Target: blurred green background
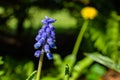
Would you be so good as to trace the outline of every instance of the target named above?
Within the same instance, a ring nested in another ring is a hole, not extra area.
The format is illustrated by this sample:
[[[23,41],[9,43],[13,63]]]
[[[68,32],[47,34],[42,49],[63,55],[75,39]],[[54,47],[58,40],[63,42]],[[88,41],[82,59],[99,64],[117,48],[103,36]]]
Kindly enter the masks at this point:
[[[30,74],[33,70],[37,69],[38,59],[34,57],[34,51],[33,45],[35,42],[35,37],[37,33],[37,32],[41,27],[42,26],[41,21],[46,15],[48,16],[56,19],[56,21],[54,24],[56,31],[56,38],[57,50],[54,50],[53,53],[58,53],[63,58],[67,55],[71,53],[78,34],[84,21],[84,20],[81,15],[80,12],[83,7],[90,6],[94,7],[98,10],[98,14],[96,18],[95,19],[90,21],[89,25],[83,39],[77,56],[77,60],[81,60],[84,57],[83,52],[91,52],[96,51],[104,53],[106,51],[104,45],[99,45],[103,42],[98,41],[98,42],[95,40],[100,40],[98,36],[100,35],[104,35],[108,29],[107,25],[110,18],[113,17],[110,23],[114,22],[116,19],[118,22],[119,27],[117,28],[118,32],[119,33],[120,29],[120,0],[68,0],[0,0],[0,57],[1,62],[0,69],[0,80],[25,80]],[[104,72],[103,66],[97,64],[95,65],[91,65],[89,70],[92,74],[91,75],[86,72],[86,70],[83,74],[83,78],[85,74],[86,75],[88,75],[84,77],[88,79],[86,80],[95,80],[90,78],[90,77],[94,75],[94,76],[97,75],[97,72],[94,72],[93,68],[97,70],[101,69]],[[43,71],[44,71],[43,75],[45,75],[47,70],[51,70],[54,66],[53,61],[48,61],[46,57],[44,59],[43,67]],[[118,34],[117,38],[120,35],[120,34],[119,34]],[[107,34],[105,37],[108,36]],[[102,72],[99,74],[101,75]]]

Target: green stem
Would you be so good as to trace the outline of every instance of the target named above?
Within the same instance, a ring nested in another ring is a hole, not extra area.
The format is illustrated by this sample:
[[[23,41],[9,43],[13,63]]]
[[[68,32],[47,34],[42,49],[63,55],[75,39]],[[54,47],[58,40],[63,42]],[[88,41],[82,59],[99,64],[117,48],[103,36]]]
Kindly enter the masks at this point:
[[[40,80],[40,78],[42,66],[43,59],[44,55],[43,50],[40,56],[38,67],[36,80]]]
[[[85,20],[82,26],[81,30],[78,35],[74,48],[72,54],[76,56],[78,52],[80,46],[84,33],[86,30],[87,26],[89,22],[89,20]]]
[[[69,80],[69,75],[65,75],[65,80]]]
[[[70,65],[66,64],[65,71],[65,80],[69,80],[69,76],[70,74],[69,70],[69,66]]]

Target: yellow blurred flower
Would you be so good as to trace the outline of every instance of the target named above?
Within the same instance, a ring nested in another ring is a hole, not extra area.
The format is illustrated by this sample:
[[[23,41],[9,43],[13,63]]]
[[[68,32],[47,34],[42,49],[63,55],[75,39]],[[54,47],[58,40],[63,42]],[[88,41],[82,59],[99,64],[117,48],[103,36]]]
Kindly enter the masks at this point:
[[[81,10],[81,14],[84,19],[94,19],[95,16],[97,16],[98,12],[94,7],[86,7]]]

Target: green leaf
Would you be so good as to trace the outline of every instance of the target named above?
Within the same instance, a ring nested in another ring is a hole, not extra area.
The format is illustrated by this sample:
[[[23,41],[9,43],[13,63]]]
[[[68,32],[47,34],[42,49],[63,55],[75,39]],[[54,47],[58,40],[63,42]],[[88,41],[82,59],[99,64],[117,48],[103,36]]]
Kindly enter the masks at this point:
[[[97,52],[93,52],[95,53],[85,53],[85,55],[91,58],[97,62],[100,63],[105,66],[112,69],[117,70],[115,71],[120,72],[120,64],[115,63],[113,60],[106,56],[104,56]]]
[[[65,80],[69,80],[69,79],[70,75],[69,77],[70,73],[69,70],[69,66],[70,65],[66,64],[65,71]]]
[[[34,65],[32,61],[30,61],[26,63],[23,68],[26,72],[26,74],[27,76],[31,74],[32,73],[34,69]]]
[[[70,74],[69,70],[69,66],[70,65],[66,64],[65,69],[65,75],[69,75]]]
[[[35,71],[25,80],[36,80],[36,77],[37,71]]]
[[[71,69],[73,66],[76,60],[76,56],[75,56],[71,54],[72,55],[67,55],[64,59],[64,60],[61,65],[60,68],[60,74],[58,76],[61,80],[61,78],[64,79],[65,73],[65,67],[67,63],[69,65],[69,69],[71,72]]]
[[[97,64],[92,65],[90,69],[91,74],[92,73],[95,73],[102,76],[105,72],[106,70],[104,69],[106,68],[101,65],[97,63]]]
[[[61,73],[61,68],[63,64],[62,61],[62,60],[59,54],[53,54],[54,65],[55,65],[59,73],[60,71]]]
[[[53,54],[54,64],[56,66],[60,66],[62,64],[62,60],[59,54]]]
[[[55,77],[51,77],[45,76],[47,77],[43,77],[42,80],[59,80]]]
[[[86,80],[100,80],[101,76],[103,76],[104,75],[106,71],[105,67],[97,63],[94,64],[89,68],[89,72],[88,69],[86,73],[85,72],[86,78]]]
[[[89,57],[85,57],[85,58],[77,62],[77,63],[74,67],[72,73],[72,75],[71,80],[75,80],[82,74],[83,70],[84,70],[92,64],[93,60],[90,58]]]
[[[94,41],[94,47],[95,47],[103,53],[106,54],[107,50],[107,46],[105,40],[106,42],[106,37],[104,33],[98,29],[97,29],[93,27],[92,27],[88,30],[90,30],[90,33],[91,41]]]
[[[68,64],[70,69],[71,72],[71,69],[73,66],[76,60],[76,56],[71,54],[67,56],[66,56],[64,60],[64,65]]]

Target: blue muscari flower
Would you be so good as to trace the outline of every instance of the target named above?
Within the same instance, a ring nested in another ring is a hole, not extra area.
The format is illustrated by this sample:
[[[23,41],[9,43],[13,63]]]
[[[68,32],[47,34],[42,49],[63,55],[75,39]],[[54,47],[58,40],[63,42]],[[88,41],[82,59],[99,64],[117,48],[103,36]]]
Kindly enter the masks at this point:
[[[51,53],[47,53],[46,56],[47,56],[49,60],[51,60],[53,56]]]
[[[37,51],[35,51],[34,55],[35,57],[39,57],[41,53],[40,49],[39,51],[38,49]]]
[[[54,26],[51,24],[55,22],[55,19],[47,17],[46,15],[45,18],[45,19],[41,21],[43,25],[41,29],[39,30],[37,35],[35,39],[37,42],[34,44],[34,48],[37,49],[38,49],[34,54],[35,57],[40,57],[41,53],[44,52],[45,52],[48,59],[51,60],[53,57],[52,53],[50,52],[50,48],[56,49],[55,40],[55,31],[54,33],[55,29]]]

